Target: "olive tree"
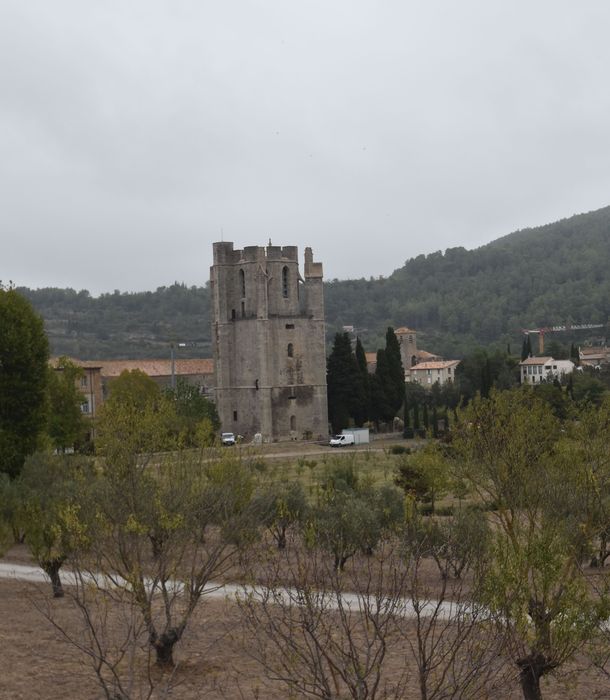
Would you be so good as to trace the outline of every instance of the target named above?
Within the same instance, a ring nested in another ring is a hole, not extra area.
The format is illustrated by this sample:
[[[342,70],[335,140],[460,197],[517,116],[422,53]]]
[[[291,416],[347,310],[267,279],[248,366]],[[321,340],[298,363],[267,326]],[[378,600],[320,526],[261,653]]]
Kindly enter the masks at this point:
[[[74,528],[74,519],[78,517],[82,507],[81,496],[91,484],[93,477],[92,465],[88,460],[79,456],[37,453],[27,459],[17,484],[18,502],[16,517],[18,526],[23,533],[27,545],[38,564],[49,577],[55,598],[64,596],[60,573],[61,567],[78,544],[75,539],[77,532]]]
[[[482,599],[508,634],[507,649],[518,669],[523,696],[527,700],[538,700],[542,697],[541,678],[561,667],[593,636],[606,612],[604,601],[590,590],[581,567],[582,534],[569,517],[569,506],[575,491],[582,487],[582,464],[566,458],[561,448],[561,425],[548,406],[527,389],[490,393],[489,398],[476,398],[461,414],[453,435],[457,473],[487,507],[494,524],[489,556],[481,591]]]

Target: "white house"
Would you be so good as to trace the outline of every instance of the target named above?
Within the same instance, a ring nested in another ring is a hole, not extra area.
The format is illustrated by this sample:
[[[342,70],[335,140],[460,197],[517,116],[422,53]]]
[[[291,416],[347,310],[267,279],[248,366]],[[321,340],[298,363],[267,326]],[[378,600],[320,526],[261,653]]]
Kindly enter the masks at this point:
[[[453,381],[455,377],[455,371],[460,362],[459,360],[447,360],[445,361],[431,361],[421,362],[405,370],[405,379],[425,386],[430,386],[437,382],[442,385],[449,381]]]
[[[546,381],[551,381],[555,378],[561,379],[562,376],[572,373],[575,367],[574,363],[569,360],[556,360],[551,357],[530,357],[520,363],[520,369],[521,383],[536,384]]]

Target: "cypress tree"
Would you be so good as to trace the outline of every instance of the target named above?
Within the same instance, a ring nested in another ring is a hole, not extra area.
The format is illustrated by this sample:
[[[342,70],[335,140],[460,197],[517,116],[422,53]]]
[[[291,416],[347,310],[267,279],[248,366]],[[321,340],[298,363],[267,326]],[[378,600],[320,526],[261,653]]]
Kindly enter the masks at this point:
[[[414,435],[413,430],[410,425],[410,408],[408,400],[407,384],[405,382],[404,405],[403,410],[404,414],[403,439],[411,439]]]
[[[524,336],[523,338],[521,354],[521,361],[523,361],[527,359],[528,355],[528,342],[529,336]]]
[[[363,399],[359,392],[361,388],[360,373],[351,347],[351,343],[347,333],[336,333],[332,350],[328,360],[327,371],[327,388],[329,420],[335,433],[348,426],[350,417],[352,417],[354,404]]]
[[[385,359],[385,373],[382,379],[384,386],[388,408],[388,413],[391,413],[390,420],[397,414],[403,402],[405,389],[405,377],[402,362],[399,343],[392,327],[388,327],[386,334]]]
[[[375,420],[387,422],[391,421],[395,415],[394,405],[391,394],[391,374],[387,359],[387,352],[383,349],[378,349],[377,354],[377,361],[374,379],[370,384],[371,388],[371,412]]]
[[[355,352],[355,359],[358,370],[360,383],[360,390],[362,398],[359,404],[354,406],[354,419],[357,426],[361,426],[366,421],[371,419],[370,410],[370,380],[365,351],[359,338],[357,338]]]
[[[438,421],[437,410],[436,405],[434,405],[432,411],[432,424],[433,436],[434,438],[438,438]]]
[[[423,411],[423,423],[426,430],[428,430],[430,426],[429,421],[429,417],[428,404],[424,402]]]
[[[408,401],[408,396],[405,382],[404,403],[403,409],[404,415],[404,427],[406,428],[410,427],[410,409]]]
[[[413,427],[415,431],[420,431],[419,406],[417,402],[417,401],[413,401]]]

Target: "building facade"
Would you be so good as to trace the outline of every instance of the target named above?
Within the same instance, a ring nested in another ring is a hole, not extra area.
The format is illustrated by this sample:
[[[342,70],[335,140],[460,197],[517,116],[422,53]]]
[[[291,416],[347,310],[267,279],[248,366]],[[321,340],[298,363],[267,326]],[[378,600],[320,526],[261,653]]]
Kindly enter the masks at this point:
[[[542,382],[551,381],[556,378],[560,380],[562,376],[572,373],[575,367],[574,363],[569,360],[555,360],[554,358],[546,356],[547,357],[529,357],[520,363],[521,384],[537,384]]]
[[[325,339],[322,264],[314,262],[311,249],[306,247],[303,276],[299,273],[298,250],[293,246],[252,246],[236,251],[230,241],[213,244],[213,265],[210,272],[212,295],[212,337],[215,373],[215,400],[223,431],[238,433],[247,438],[261,433],[263,440],[326,438],[328,434]]]
[[[454,381],[456,368],[460,364],[460,360],[449,360],[445,361],[433,361],[421,362],[416,365],[411,367],[405,372],[407,381],[414,382],[429,387],[437,382],[441,386],[448,382]]]

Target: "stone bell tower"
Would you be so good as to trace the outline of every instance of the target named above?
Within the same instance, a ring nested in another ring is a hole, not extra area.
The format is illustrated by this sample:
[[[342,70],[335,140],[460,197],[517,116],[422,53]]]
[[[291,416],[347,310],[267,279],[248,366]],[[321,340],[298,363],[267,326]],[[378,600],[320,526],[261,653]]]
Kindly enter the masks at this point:
[[[304,275],[300,275],[297,248],[293,246],[246,247],[235,251],[231,242],[213,243],[213,265],[210,272],[212,295],[212,335],[216,380],[216,404],[223,431],[232,431],[250,439],[257,432],[266,440],[327,438],[328,433],[325,336],[322,264],[314,262],[311,248],[305,248]]]

